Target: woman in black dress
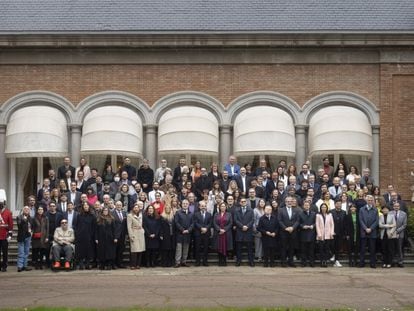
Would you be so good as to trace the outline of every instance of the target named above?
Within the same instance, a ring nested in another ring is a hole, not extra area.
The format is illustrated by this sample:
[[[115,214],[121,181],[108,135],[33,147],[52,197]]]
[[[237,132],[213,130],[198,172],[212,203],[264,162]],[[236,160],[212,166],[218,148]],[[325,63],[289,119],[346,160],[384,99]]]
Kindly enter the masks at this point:
[[[161,225],[160,224],[160,218],[158,214],[153,205],[149,205],[145,214],[143,221],[143,225],[145,233],[146,257],[146,267],[155,267],[158,253],[159,246],[160,232]]]
[[[161,261],[161,265],[164,267],[172,267],[174,264],[175,247],[176,243],[175,238],[175,228],[174,217],[175,213],[170,205],[166,205],[164,211],[161,215],[160,241]]]
[[[75,250],[77,261],[79,265],[79,270],[87,269],[91,269],[91,261],[94,257],[95,249],[95,235],[96,219],[94,215],[91,211],[88,203],[84,202],[81,207],[81,211],[77,219],[77,223],[75,231]]]
[[[99,266],[100,270],[110,270],[114,265],[114,261],[116,254],[116,246],[117,240],[115,237],[115,224],[114,217],[109,213],[109,209],[105,206],[102,211],[97,220],[95,235],[95,242],[97,245],[97,258],[99,262]]]

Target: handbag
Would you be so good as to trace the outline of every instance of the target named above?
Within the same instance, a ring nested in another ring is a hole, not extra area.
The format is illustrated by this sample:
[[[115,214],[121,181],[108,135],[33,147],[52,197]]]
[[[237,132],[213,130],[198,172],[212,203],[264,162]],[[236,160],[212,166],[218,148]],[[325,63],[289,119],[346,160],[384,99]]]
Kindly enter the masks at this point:
[[[35,239],[40,239],[42,234],[40,233],[42,232],[35,232],[34,234],[33,232],[32,238]]]

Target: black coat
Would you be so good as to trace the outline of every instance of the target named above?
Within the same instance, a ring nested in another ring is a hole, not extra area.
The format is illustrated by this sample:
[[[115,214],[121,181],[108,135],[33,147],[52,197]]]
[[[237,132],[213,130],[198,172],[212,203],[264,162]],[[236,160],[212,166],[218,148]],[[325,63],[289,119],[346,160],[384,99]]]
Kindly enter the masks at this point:
[[[154,178],[154,171],[150,168],[149,167],[146,169],[142,166],[141,166],[138,171],[137,180],[142,186],[142,184],[146,184],[149,186],[146,188],[142,190],[147,193],[151,191],[152,191],[152,186]]]
[[[22,242],[27,238],[31,236],[31,234],[29,231],[29,223],[31,228],[33,225],[33,219],[29,216],[26,217],[26,220],[23,215],[19,215],[17,218],[17,229],[18,227],[17,240],[18,242]]]
[[[242,207],[239,207],[234,213],[234,223],[236,227],[236,241],[239,242],[252,242],[253,240],[253,233],[254,215],[253,211],[250,207],[246,207],[246,211],[244,215],[243,216]],[[247,231],[243,231],[242,227],[247,225],[248,229]]]
[[[53,241],[54,233],[56,228],[60,227],[60,223],[64,216],[62,213],[58,212],[57,212],[53,214],[48,211],[45,216],[48,218],[49,222],[49,237],[48,237],[50,241]]]
[[[197,196],[198,200],[202,200],[203,198],[202,194],[204,189],[211,190],[212,186],[212,182],[210,178],[206,174],[205,176],[201,175],[197,180],[195,183],[195,195]]]
[[[210,213],[206,211],[205,214],[205,218],[203,221],[203,217],[201,211],[196,211],[198,212],[194,213],[193,219],[194,225],[194,235],[196,236],[200,236],[201,234],[201,228],[207,228],[207,232],[203,235],[210,237],[211,233],[212,217],[211,213]]]
[[[345,234],[345,224],[346,212],[342,210],[337,211],[336,209],[335,209],[330,212],[332,215],[334,223],[334,228],[335,234],[338,238],[338,236],[344,238]]]
[[[160,245],[159,241],[161,225],[161,220],[156,218],[152,216],[145,216],[143,219],[143,226],[145,233],[145,237],[146,249],[158,249]],[[153,234],[155,235],[154,239],[149,236]]]
[[[300,241],[305,242],[310,242],[315,241],[316,237],[316,229],[315,225],[316,219],[316,213],[312,211],[309,211],[309,216],[304,210],[303,212],[299,214],[300,237]],[[313,225],[313,229],[305,229],[302,227],[306,225],[307,226]]]
[[[177,243],[190,243],[191,237],[191,233],[193,230],[193,215],[189,212],[186,214],[183,210],[179,210],[175,215],[176,238]],[[188,230],[189,232],[190,233],[186,234],[181,233],[185,230]]]
[[[261,237],[263,248],[275,248],[277,245],[277,237],[279,233],[279,226],[278,219],[273,215],[271,215],[270,220],[266,215],[262,215],[264,216],[260,217],[259,222],[257,229],[261,234]],[[267,231],[271,233],[276,233],[276,237],[272,237],[266,234]]]
[[[60,166],[58,169],[57,179],[66,179],[66,171],[69,169],[71,172],[71,178],[74,180],[76,176],[75,175],[75,171],[76,171],[75,167],[71,166],[70,165],[68,169],[63,165],[64,166]]]
[[[175,230],[175,223],[173,218],[171,221],[169,221],[163,218],[161,218],[160,235],[162,238],[160,242],[160,249],[165,250],[170,250],[175,249],[176,245]]]
[[[284,230],[288,227],[293,227],[295,232],[299,226],[299,216],[302,211],[300,208],[292,208],[292,216],[290,220],[288,214],[286,206],[278,209],[278,219],[280,227],[281,232],[285,232]]]
[[[76,229],[75,234],[75,249],[77,258],[82,259],[87,258],[91,259],[93,257],[95,248],[95,239],[96,221],[96,217],[91,213],[87,213],[85,214],[81,214],[78,216]]]
[[[98,240],[97,249],[97,257],[100,262],[102,262],[115,259],[116,255],[116,245],[114,241],[115,237],[115,224],[114,220],[110,221],[105,220],[101,223],[97,223],[95,229],[95,240]]]
[[[233,217],[230,212],[226,212],[225,214],[226,220],[225,224],[223,228],[220,227],[220,214],[218,213],[214,216],[212,224],[214,228],[214,233],[213,237],[212,246],[213,249],[217,249],[220,229],[224,229],[227,241],[227,250],[232,250],[233,248],[233,234],[232,230],[233,224]]]
[[[354,226],[351,213],[347,214],[345,218],[345,236],[349,236],[351,240],[353,240],[355,235],[355,242],[359,242],[360,238],[360,230],[359,215],[357,211],[356,213],[356,219],[355,228]]]

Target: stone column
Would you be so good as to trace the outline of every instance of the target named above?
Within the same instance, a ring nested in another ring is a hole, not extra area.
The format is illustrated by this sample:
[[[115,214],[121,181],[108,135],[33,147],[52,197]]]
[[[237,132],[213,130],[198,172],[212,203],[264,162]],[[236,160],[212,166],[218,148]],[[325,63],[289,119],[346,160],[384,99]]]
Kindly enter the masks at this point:
[[[302,164],[306,161],[306,132],[307,126],[305,125],[296,125],[295,127],[296,147],[296,166],[297,168],[301,168]]]
[[[232,152],[232,125],[228,124],[227,124],[219,126],[219,131],[219,165],[220,171],[226,163],[227,163],[228,159]]]
[[[70,147],[70,151],[69,149],[72,165],[73,166],[78,166],[80,161],[81,145],[81,137],[82,125],[78,124],[71,124],[70,126],[69,124],[71,138],[70,143],[71,141]]]
[[[371,174],[376,184],[379,185],[380,180],[379,179],[380,177],[379,172],[380,162],[379,157],[380,131],[380,126],[378,125],[373,125],[372,128],[373,149],[373,152],[371,162]]]
[[[154,170],[158,167],[157,156],[157,125],[153,124],[149,124],[144,126],[145,136],[145,140],[144,157],[149,160],[150,165]]]
[[[8,195],[10,194],[8,191],[8,183],[7,179],[8,175],[8,165],[7,158],[5,154],[6,140],[6,125],[2,124],[3,125],[0,125],[0,172],[0,189],[5,189]]]

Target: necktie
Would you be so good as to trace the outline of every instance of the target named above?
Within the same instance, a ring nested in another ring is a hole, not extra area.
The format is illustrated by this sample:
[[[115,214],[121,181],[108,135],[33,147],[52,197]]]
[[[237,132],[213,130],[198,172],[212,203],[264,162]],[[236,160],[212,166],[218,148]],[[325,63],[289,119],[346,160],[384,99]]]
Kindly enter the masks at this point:
[[[398,217],[398,212],[395,213],[395,219],[397,223]]]
[[[203,223],[205,220],[205,212],[202,213],[203,219]]]
[[[246,210],[246,208],[244,207],[242,208],[243,216],[245,214]]]
[[[121,211],[118,211],[119,218],[122,222],[123,219],[123,216]]]
[[[287,208],[289,219],[290,221],[291,217],[291,208],[289,208],[291,207]]]

